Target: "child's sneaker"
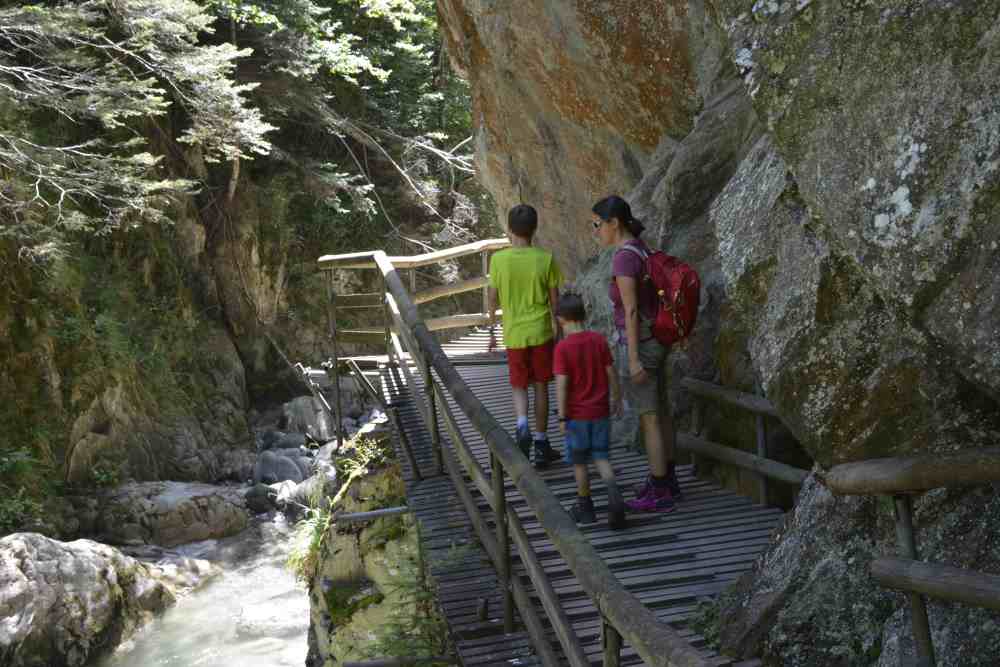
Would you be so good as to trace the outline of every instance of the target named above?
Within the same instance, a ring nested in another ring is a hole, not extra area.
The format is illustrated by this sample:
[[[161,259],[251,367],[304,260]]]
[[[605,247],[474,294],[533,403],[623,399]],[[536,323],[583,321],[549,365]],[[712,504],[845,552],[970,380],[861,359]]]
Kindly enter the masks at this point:
[[[596,522],[597,518],[592,499],[588,496],[584,497],[577,496],[577,502],[570,508],[569,513],[576,523],[581,524],[592,524]]]
[[[534,440],[534,465],[536,469],[545,469],[550,463],[561,460],[561,455],[551,445],[547,439],[545,440]]]
[[[607,484],[608,506],[608,525],[611,530],[619,530],[625,528],[626,522],[625,504],[620,493],[618,486],[614,481]]]
[[[635,512],[651,512],[666,513],[675,510],[675,505],[669,487],[661,488],[652,487],[644,496],[627,502],[626,504],[630,511]]]
[[[531,432],[527,425],[517,427],[515,439],[518,447],[526,458],[530,459],[530,455],[532,440]]]

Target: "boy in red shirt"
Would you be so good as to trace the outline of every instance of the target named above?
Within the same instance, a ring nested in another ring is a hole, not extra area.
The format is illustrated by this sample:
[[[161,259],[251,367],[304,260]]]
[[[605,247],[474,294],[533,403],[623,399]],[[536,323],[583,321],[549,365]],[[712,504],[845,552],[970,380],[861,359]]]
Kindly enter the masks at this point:
[[[609,417],[611,413],[609,398],[616,415],[621,412],[621,393],[611,354],[605,338],[596,332],[585,330],[583,324],[586,314],[581,296],[568,293],[559,299],[556,315],[566,337],[555,346],[554,360],[560,429],[566,437],[566,461],[573,464],[579,497],[569,513],[579,524],[595,523],[596,515],[591,497],[587,463],[592,458],[607,488],[609,528],[618,529],[625,527],[625,508],[609,459]]]

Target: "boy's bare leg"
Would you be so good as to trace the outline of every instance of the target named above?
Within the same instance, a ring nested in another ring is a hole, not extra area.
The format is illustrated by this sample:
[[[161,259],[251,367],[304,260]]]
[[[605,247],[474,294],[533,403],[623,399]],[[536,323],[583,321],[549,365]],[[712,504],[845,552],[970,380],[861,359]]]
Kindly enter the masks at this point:
[[[528,412],[528,394],[526,388],[512,387],[513,401],[516,415],[518,418],[522,417],[527,418]]]
[[[588,469],[586,464],[574,464],[574,475],[576,480],[578,495],[582,497],[589,496],[591,492]]]
[[[536,382],[534,385],[534,397],[535,401],[534,406],[535,421],[536,431],[540,433],[546,433],[548,424],[549,400],[546,382]],[[525,406],[525,415],[527,409]]]
[[[615,476],[614,471],[608,459],[600,459],[594,458],[595,467],[596,467],[602,479],[606,482],[615,481]],[[579,478],[577,481],[579,487]]]

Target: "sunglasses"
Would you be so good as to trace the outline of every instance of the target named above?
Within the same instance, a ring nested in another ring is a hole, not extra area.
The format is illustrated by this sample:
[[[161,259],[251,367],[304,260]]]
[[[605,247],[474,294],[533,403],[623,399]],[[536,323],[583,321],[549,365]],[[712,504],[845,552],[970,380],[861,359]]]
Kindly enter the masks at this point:
[[[596,221],[592,221],[592,226],[595,231],[599,229],[604,222],[605,221],[597,220]]]

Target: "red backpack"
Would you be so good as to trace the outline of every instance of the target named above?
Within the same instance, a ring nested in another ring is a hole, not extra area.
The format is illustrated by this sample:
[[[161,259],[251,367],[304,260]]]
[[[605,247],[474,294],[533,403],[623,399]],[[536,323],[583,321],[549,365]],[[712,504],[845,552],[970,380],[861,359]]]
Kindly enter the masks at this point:
[[[669,346],[688,337],[695,326],[700,299],[700,279],[696,271],[689,265],[675,257],[658,250],[649,254],[634,245],[627,244],[622,247],[636,254],[644,261],[644,273],[642,281],[650,281],[658,294],[658,307],[652,326],[652,334],[663,346]]]

